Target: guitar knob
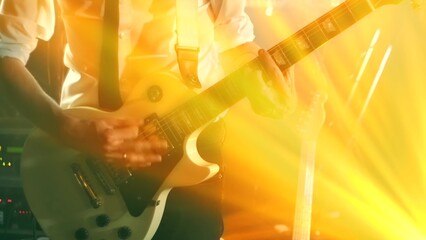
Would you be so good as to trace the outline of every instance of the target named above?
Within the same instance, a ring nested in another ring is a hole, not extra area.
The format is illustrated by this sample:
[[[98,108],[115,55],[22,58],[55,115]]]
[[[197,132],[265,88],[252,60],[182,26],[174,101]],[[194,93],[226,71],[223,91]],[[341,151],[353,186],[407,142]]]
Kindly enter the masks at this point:
[[[89,233],[87,229],[83,228],[78,228],[80,229],[76,230],[74,235],[75,237],[75,239],[80,240],[85,240],[89,238]]]
[[[108,215],[104,214],[97,216],[96,219],[96,225],[99,227],[103,227],[107,226],[110,222],[110,219]]]
[[[129,239],[132,233],[131,229],[130,228],[125,226],[126,227],[122,227],[118,230],[117,234],[120,239]]]
[[[154,85],[150,87],[149,88],[147,91],[147,95],[150,102],[158,102],[162,99],[163,95],[162,90],[159,86],[155,85]]]

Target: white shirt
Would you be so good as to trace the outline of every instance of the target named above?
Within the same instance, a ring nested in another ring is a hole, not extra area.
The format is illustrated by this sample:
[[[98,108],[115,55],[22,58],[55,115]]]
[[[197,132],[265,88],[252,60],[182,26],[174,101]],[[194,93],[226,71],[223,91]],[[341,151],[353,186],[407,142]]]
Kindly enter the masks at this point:
[[[152,71],[165,70],[178,71],[174,49],[176,40],[175,27],[175,0],[120,0],[119,53],[119,62],[121,74],[125,67],[136,60],[141,71]],[[99,62],[98,55],[100,48],[103,7],[103,0],[59,0],[68,41],[66,48],[64,60],[70,71],[64,82],[61,100],[62,107],[82,105],[97,106],[97,78],[99,70]],[[209,87],[222,77],[218,59],[218,53],[254,39],[253,28],[252,24],[244,10],[246,1],[228,0],[213,0],[207,1],[199,0],[198,31],[200,48],[199,59],[199,76],[202,83],[202,89]],[[0,0],[0,57],[7,56],[15,57],[26,63],[30,54],[36,46],[38,39],[48,40],[53,33],[55,21],[53,0]],[[121,83],[122,93],[124,97],[128,94],[126,86],[134,86],[122,78]],[[137,57],[128,58],[138,44]]]

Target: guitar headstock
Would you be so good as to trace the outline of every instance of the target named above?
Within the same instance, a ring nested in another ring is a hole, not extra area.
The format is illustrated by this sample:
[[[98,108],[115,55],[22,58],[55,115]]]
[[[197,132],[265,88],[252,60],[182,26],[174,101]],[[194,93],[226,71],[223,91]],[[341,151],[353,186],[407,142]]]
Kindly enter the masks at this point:
[[[322,126],[324,124],[326,116],[324,105],[327,99],[327,95],[323,93],[316,92],[313,96],[308,109],[305,113],[302,114],[299,125],[299,130],[302,140],[307,141],[314,141],[317,139]]]

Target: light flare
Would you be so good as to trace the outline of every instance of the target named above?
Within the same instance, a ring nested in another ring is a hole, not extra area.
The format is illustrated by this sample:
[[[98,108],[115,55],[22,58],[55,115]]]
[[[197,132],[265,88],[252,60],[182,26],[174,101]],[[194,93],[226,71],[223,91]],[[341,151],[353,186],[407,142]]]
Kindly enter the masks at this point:
[[[300,99],[300,105],[296,112],[283,121],[268,120],[251,113],[247,102],[239,104],[228,115],[228,139],[225,145],[225,157],[228,161],[228,173],[231,178],[225,198],[227,202],[253,213],[258,219],[265,219],[272,226],[282,222],[291,229],[296,195],[298,167],[300,156],[300,139],[295,128],[309,101],[310,93],[314,90],[326,91],[329,97],[326,104],[327,120],[321,132],[317,147],[312,229],[315,234],[311,238],[350,240],[395,240],[406,239],[419,240],[426,239],[426,212],[424,205],[426,194],[426,111],[424,104],[426,98],[426,83],[424,79],[426,68],[426,25],[410,10],[405,5],[383,7],[296,65],[296,76]],[[294,26],[276,11],[268,23],[273,31],[272,35],[287,36]],[[230,238],[224,237],[229,240],[245,239],[236,237]]]

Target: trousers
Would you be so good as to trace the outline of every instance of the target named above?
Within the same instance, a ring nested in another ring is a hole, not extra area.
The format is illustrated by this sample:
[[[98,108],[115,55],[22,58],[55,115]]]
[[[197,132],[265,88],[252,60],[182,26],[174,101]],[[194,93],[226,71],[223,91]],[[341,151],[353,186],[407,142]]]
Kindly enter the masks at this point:
[[[222,171],[211,179],[199,184],[193,186],[173,188],[170,192],[166,204],[164,213],[161,222],[157,231],[152,240],[219,240],[224,230],[223,222],[222,211],[223,179]],[[197,149],[203,159],[210,162],[218,164],[222,170],[223,162],[221,154],[221,149],[225,136],[225,125],[223,119],[211,124],[201,132],[197,141]]]

